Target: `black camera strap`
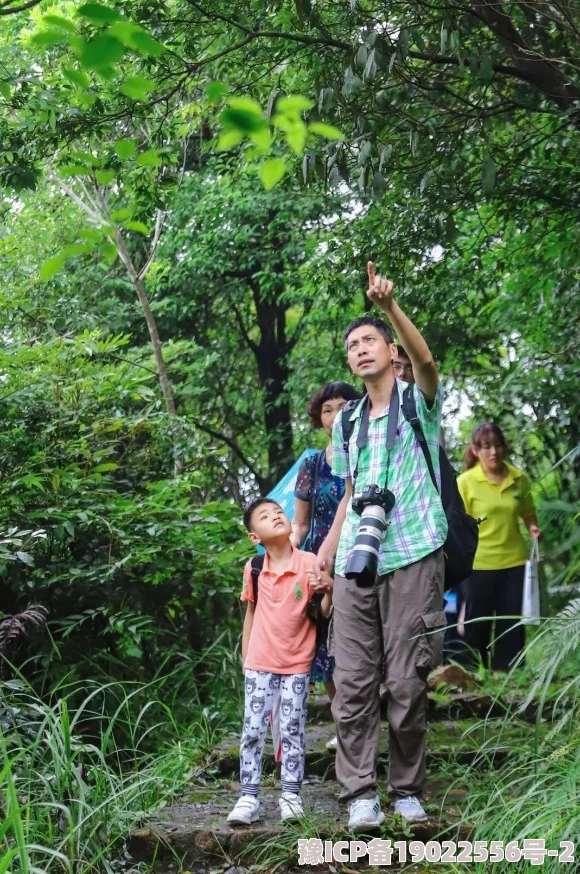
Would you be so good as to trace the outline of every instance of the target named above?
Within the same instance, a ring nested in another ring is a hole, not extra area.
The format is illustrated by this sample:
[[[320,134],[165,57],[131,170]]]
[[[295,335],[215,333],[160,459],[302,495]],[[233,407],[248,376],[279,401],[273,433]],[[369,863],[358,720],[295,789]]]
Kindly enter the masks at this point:
[[[397,434],[400,404],[399,394],[397,381],[395,378],[391,395],[388,418],[386,448],[387,454],[386,474],[384,488],[387,488],[391,454]],[[352,476],[353,484],[355,483],[358,475],[358,466],[361,450],[367,445],[370,413],[370,400],[368,394],[363,397],[361,421],[356,443],[358,449],[356,466]]]

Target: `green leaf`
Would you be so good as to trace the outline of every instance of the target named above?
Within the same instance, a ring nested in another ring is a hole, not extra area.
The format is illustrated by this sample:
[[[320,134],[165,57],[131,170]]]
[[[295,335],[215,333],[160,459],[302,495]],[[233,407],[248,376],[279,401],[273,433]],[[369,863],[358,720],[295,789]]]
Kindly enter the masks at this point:
[[[102,34],[87,42],[85,42],[81,52],[81,61],[82,65],[88,68],[98,70],[116,62],[122,58],[125,51],[124,45],[115,38],[108,35]]]
[[[120,87],[120,91],[127,96],[139,100],[145,100],[149,92],[155,88],[155,82],[154,82],[139,75],[126,78]]]
[[[250,134],[250,138],[252,141],[259,149],[263,153],[267,153],[270,149],[272,143],[272,139],[270,131],[266,126],[264,129]]]
[[[40,48],[51,46],[60,43],[67,38],[65,36],[62,32],[55,30],[42,30],[32,35],[30,39],[31,44]]]
[[[101,160],[97,157],[92,154],[92,153],[75,150],[70,152],[70,157],[77,161],[90,164],[93,167],[99,167],[101,164]]]
[[[218,139],[217,148],[218,151],[226,151],[238,145],[243,139],[244,135],[241,131],[235,130],[228,130],[221,134]]]
[[[482,167],[482,186],[484,194],[489,194],[493,192],[495,186],[496,176],[496,170],[494,160],[490,156],[484,163]]]
[[[91,241],[86,243],[80,243],[68,245],[62,250],[61,254],[64,258],[73,257],[87,253],[93,250],[94,245]]]
[[[334,126],[320,122],[314,122],[309,125],[309,131],[330,140],[344,140],[344,136],[340,130],[340,129]]]
[[[286,171],[286,165],[282,158],[273,158],[265,161],[260,168],[260,178],[264,187],[267,191],[271,190],[282,178]]]
[[[6,98],[6,99],[10,99],[11,93],[10,87],[7,82],[3,81],[0,81],[0,94]]]
[[[374,198],[377,199],[381,198],[384,193],[385,193],[387,186],[386,180],[381,172],[377,170],[374,172],[372,182],[372,189]]]
[[[149,228],[144,223],[137,221],[128,221],[123,223],[123,227],[129,230],[132,230],[143,234],[147,236],[150,232]]]
[[[100,250],[102,253],[105,260],[108,264],[112,264],[115,260],[118,254],[118,251],[116,245],[110,242],[105,242],[100,245]]]
[[[18,551],[16,554],[17,558],[26,565],[31,566],[35,563],[32,557],[29,553]]]
[[[90,86],[91,81],[89,76],[81,70],[65,67],[63,70],[63,75],[74,84],[82,88],[86,88]]]
[[[79,165],[67,165],[59,168],[59,175],[63,178],[71,178],[79,176],[88,175],[92,175],[93,170],[85,166]]]
[[[115,470],[119,468],[119,464],[112,462],[108,462],[99,464],[91,470],[94,473],[98,473],[107,472]]]
[[[127,160],[133,157],[137,150],[137,144],[132,140],[128,139],[124,139],[116,142],[114,146],[114,149],[116,153],[121,160]]]
[[[132,209],[126,207],[115,210],[111,212],[110,217],[112,221],[124,221],[132,218],[133,213]]]
[[[285,114],[292,116],[300,115],[301,113],[310,109],[313,105],[312,101],[300,95],[295,95],[293,96],[287,96],[279,98],[276,105],[276,111]]]
[[[165,50],[165,46],[161,43],[154,39],[147,33],[143,30],[139,29],[133,35],[133,41],[137,50],[142,54],[152,56],[156,58],[161,56]]]
[[[493,66],[491,58],[486,54],[482,54],[479,65],[478,71],[481,79],[484,83],[488,83],[492,81],[493,75]]]
[[[103,24],[115,22],[123,19],[122,15],[110,7],[96,3],[85,3],[76,10],[77,14],[98,24]]]
[[[345,71],[342,92],[345,97],[353,97],[359,94],[362,88],[362,81],[353,71],[350,67]]]
[[[46,23],[62,29],[70,33],[76,33],[76,28],[74,24],[71,20],[57,14],[51,13],[42,16],[41,22]]]
[[[141,167],[154,166],[160,166],[162,163],[162,159],[156,150],[147,150],[139,154],[136,160],[136,164]]]
[[[66,258],[64,254],[60,253],[59,255],[53,256],[46,261],[41,267],[39,273],[39,277],[41,281],[47,281],[54,277],[62,268],[64,265]]]
[[[227,93],[228,87],[224,84],[218,81],[216,81],[209,84],[206,91],[207,98],[209,102],[214,103],[219,101],[223,95]]]
[[[225,128],[240,131],[245,135],[261,130],[268,126],[260,106],[257,102],[247,98],[235,98],[230,101],[229,106],[223,110],[220,116],[220,121]]]
[[[104,186],[109,184],[116,175],[115,171],[111,169],[106,170],[98,170],[95,172],[95,176],[99,184]]]
[[[298,155],[302,154],[306,142],[307,130],[306,125],[302,123],[296,123],[286,134],[286,140],[291,149]]]

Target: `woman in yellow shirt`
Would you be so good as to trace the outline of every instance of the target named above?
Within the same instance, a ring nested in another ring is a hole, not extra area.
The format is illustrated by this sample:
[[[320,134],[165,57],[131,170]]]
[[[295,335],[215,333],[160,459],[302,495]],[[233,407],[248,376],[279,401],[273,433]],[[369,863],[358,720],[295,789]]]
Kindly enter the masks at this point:
[[[519,616],[521,611],[524,571],[528,550],[519,522],[521,518],[532,537],[540,537],[529,480],[524,472],[505,461],[508,449],[503,433],[497,425],[485,421],[475,429],[465,455],[466,471],[458,477],[458,486],[468,515],[483,520],[479,529],[479,541],[472,575],[461,585],[465,607],[465,641],[472,650],[480,653],[483,664],[489,666],[492,620],[469,623],[483,617]],[[514,619],[496,618],[495,623],[495,638],[491,660],[491,669],[506,671],[525,643],[524,628]]]

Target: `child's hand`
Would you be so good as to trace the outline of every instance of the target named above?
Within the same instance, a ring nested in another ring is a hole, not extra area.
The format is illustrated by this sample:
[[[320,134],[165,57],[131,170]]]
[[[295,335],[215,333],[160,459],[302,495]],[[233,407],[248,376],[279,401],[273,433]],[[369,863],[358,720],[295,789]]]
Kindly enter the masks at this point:
[[[329,575],[327,571],[321,570],[320,573],[320,578],[317,577],[317,572],[313,570],[308,572],[310,588],[315,592],[332,592],[334,583],[333,578]]]

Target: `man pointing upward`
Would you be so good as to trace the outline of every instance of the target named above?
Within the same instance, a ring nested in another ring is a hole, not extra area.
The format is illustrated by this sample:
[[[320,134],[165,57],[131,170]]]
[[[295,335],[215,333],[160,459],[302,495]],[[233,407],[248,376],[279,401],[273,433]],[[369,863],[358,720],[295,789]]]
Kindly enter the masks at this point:
[[[396,812],[410,821],[427,818],[419,798],[425,779],[425,749],[428,672],[440,662],[445,616],[442,603],[444,564],[442,546],[447,536],[447,520],[413,430],[400,411],[405,384],[395,377],[392,360],[397,353],[391,329],[384,319],[365,316],[351,321],[343,336],[349,367],[364,381],[367,395],[349,415],[352,431],[346,447],[344,443],[342,416],[335,418],[332,441],[332,472],[346,480],[346,492],[328,536],[318,554],[318,568],[330,569],[335,563],[334,620],[337,693],[332,706],[338,737],[336,772],[342,786],[341,799],[349,803],[349,829],[366,831],[385,821],[378,798],[376,768],[380,727],[379,684],[386,683],[389,730],[389,792]],[[411,361],[416,381],[414,392],[417,411],[439,480],[438,440],[442,400],[436,365],[422,336],[394,299],[392,282],[375,274],[373,262],[368,262],[369,296],[388,318]],[[361,519],[352,508],[352,497],[359,497],[372,486],[389,489],[395,499],[378,552],[378,567],[368,586],[361,587],[361,578],[346,579],[346,563],[354,546]],[[388,423],[391,416],[398,416],[393,446],[388,448]]]

